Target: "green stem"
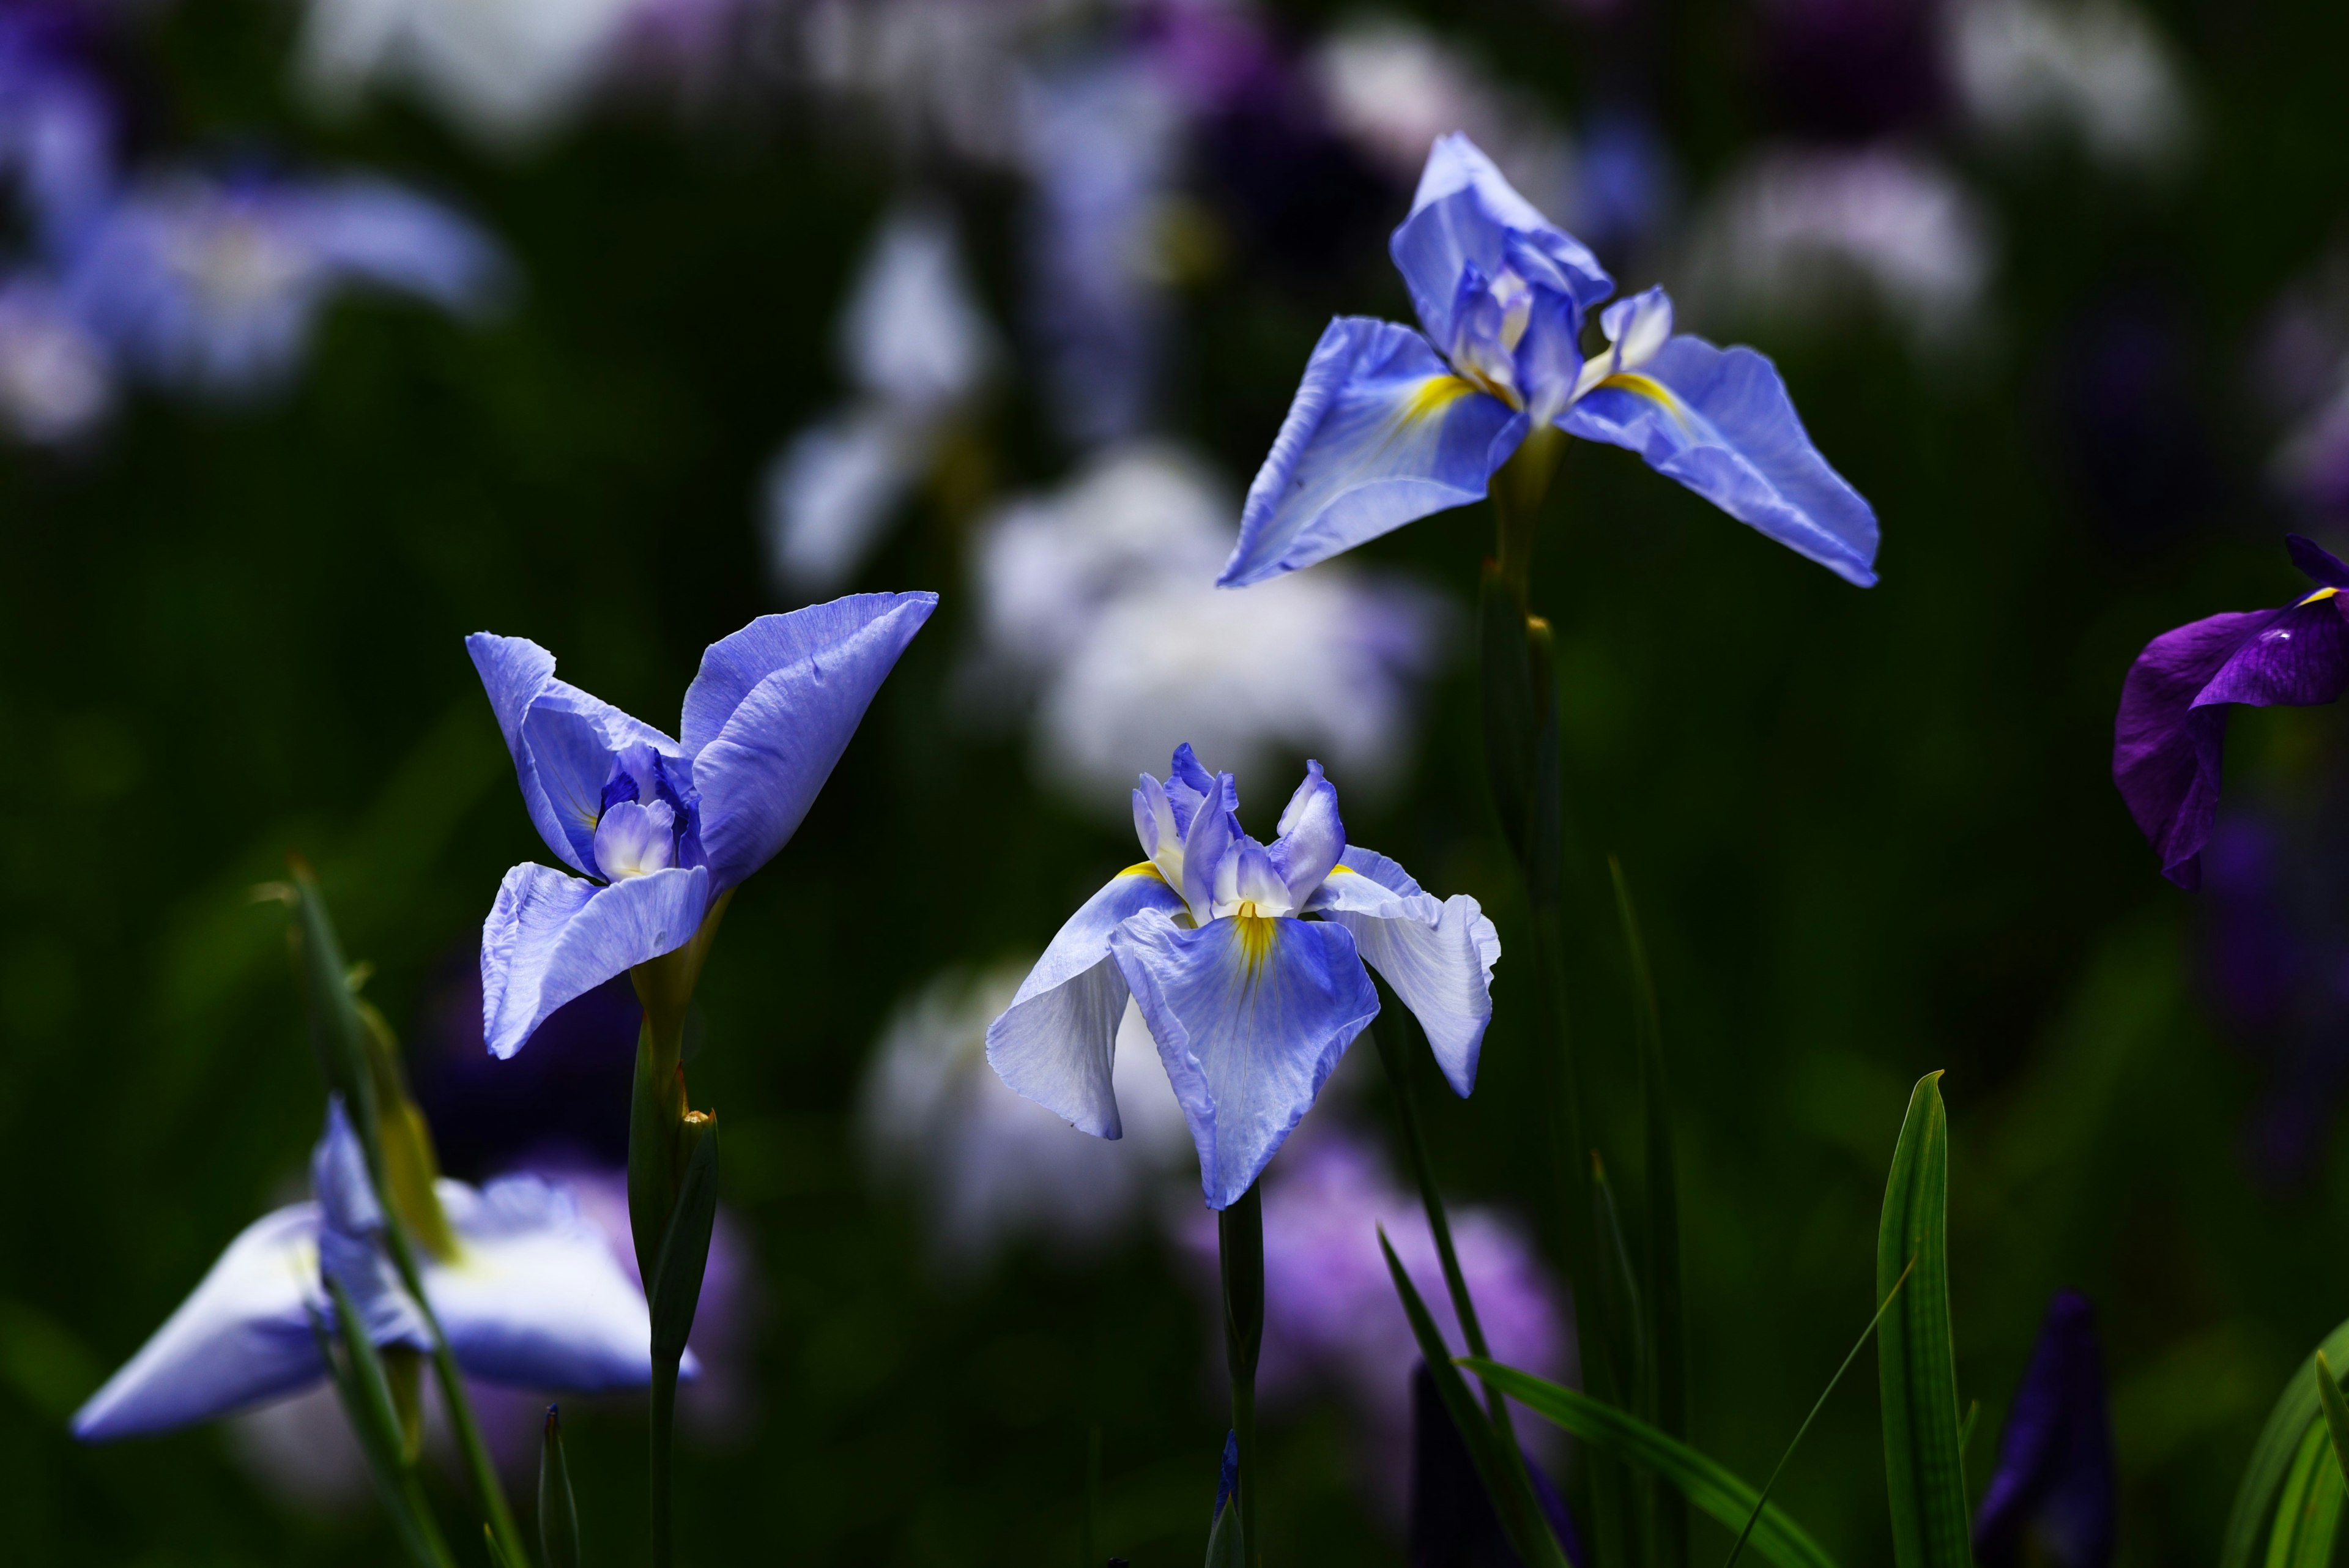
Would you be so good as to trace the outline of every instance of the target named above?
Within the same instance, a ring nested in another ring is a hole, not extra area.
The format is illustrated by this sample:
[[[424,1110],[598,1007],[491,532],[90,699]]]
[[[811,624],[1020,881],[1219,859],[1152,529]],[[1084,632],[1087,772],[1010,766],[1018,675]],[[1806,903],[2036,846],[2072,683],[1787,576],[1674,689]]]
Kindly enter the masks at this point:
[[[672,1463],[676,1394],[678,1376],[678,1363],[654,1366],[650,1398],[651,1438],[649,1465],[653,1568],[671,1568],[674,1563]]]
[[[1257,1503],[1258,1457],[1255,1418],[1255,1384],[1264,1322],[1264,1265],[1260,1189],[1253,1182],[1244,1194],[1218,1215],[1219,1256],[1232,1407],[1232,1427],[1237,1439],[1238,1473],[1237,1503],[1248,1568],[1262,1568],[1262,1550]]]

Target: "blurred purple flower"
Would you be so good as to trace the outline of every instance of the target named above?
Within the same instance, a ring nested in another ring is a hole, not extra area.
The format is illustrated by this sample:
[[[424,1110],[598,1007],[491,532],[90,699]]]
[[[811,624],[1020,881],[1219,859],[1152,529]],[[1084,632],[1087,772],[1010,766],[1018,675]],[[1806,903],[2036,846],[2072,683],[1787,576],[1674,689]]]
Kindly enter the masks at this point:
[[[2116,1498],[2111,1421],[2093,1305],[2085,1296],[2066,1289],[2054,1296],[2002,1435],[1998,1463],[1973,1523],[1974,1552],[1982,1568],[2017,1568],[2026,1561],[2063,1568],[2108,1568],[2115,1544]]]
[[[1380,1498],[1399,1502],[1413,1449],[1411,1384],[1420,1353],[1378,1245],[1378,1230],[1383,1230],[1450,1344],[1462,1342],[1423,1208],[1396,1186],[1381,1160],[1364,1142],[1325,1127],[1298,1138],[1288,1160],[1265,1181],[1266,1324],[1257,1388],[1268,1403],[1297,1399],[1313,1384],[1336,1385],[1362,1418],[1363,1457]],[[1495,1358],[1552,1380],[1573,1376],[1567,1306],[1526,1238],[1512,1223],[1480,1207],[1452,1210],[1454,1246]],[[1204,1282],[1215,1278],[1216,1234],[1212,1214],[1197,1214],[1185,1227],[1181,1240]]]
[[[2011,143],[2068,139],[2106,169],[2158,173],[2173,167],[2190,151],[2194,139],[2192,106],[2172,49],[2144,14],[2123,0],[1946,0],[1942,32],[1948,71],[1968,119],[1991,138]]]
[[[2227,706],[2315,705],[2335,701],[2349,681],[2349,632],[2338,590],[2349,587],[2349,566],[2297,535],[2286,540],[2293,564],[2321,586],[2279,610],[2218,614],[2165,633],[2145,647],[2126,678],[2115,729],[2114,779],[2136,821],[2158,853],[2165,877],[2189,889],[2200,885],[2199,854],[2209,836],[2220,794]]]
[[[94,218],[63,274],[63,293],[78,317],[111,345],[125,368],[155,382],[219,398],[246,398],[277,389],[297,370],[321,313],[335,296],[356,289],[407,295],[461,316],[479,317],[499,303],[508,284],[509,266],[492,240],[447,208],[384,181],[358,176],[305,182],[247,175],[229,181],[186,170],[147,177]]]
[[[1522,1568],[1522,1562],[1509,1542],[1457,1426],[1444,1404],[1423,1360],[1413,1366],[1411,1382],[1413,1447],[1408,1545],[1409,1568]],[[1528,1462],[1529,1478],[1550,1530],[1576,1568],[1588,1568],[1586,1551],[1565,1501],[1538,1463]]]
[[[104,86],[83,61],[92,20],[85,8],[53,4],[0,3],[0,191],[13,188],[25,205],[29,228],[36,240],[52,254],[65,244],[105,199],[113,179],[114,110]]]
[[[0,280],[0,426],[20,440],[37,445],[67,445],[94,429],[110,410],[115,400],[114,376],[105,348],[66,306],[52,286],[36,275]]]

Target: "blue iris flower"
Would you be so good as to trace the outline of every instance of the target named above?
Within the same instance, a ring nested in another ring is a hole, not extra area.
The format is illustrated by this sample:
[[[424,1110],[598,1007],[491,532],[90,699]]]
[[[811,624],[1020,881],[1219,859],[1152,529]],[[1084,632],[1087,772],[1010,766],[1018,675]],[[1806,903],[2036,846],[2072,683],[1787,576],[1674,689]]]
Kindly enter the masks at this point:
[[[1119,1023],[1131,995],[1154,1039],[1195,1143],[1208,1206],[1223,1210],[1244,1195],[1308,1109],[1346,1048],[1380,1010],[1365,962],[1376,969],[1423,1024],[1450,1085],[1464,1097],[1471,1091],[1490,1010],[1491,971],[1501,951],[1496,930],[1472,897],[1437,900],[1385,856],[1347,844],[1334,787],[1313,763],[1267,846],[1241,832],[1234,776],[1208,773],[1186,743],[1175,752],[1167,782],[1144,774],[1133,794],[1135,826],[1145,858],[1120,873],[1066,922],[988,1036],[988,1060],[1011,1087],[1098,1137],[1122,1133],[1111,1072]]]
[[[1590,250],[1537,212],[1465,136],[1454,132],[1434,143],[1411,210],[1390,244],[1426,335],[1370,317],[1337,317],[1320,337],[1274,447],[1246,498],[1240,540],[1219,582],[1242,587],[1319,562],[1409,522],[1485,496],[1491,477],[1535,429],[1546,426],[1628,449],[1741,520],[1861,587],[1872,584],[1878,526],[1868,503],[1824,461],[1807,437],[1774,366],[1758,352],[1672,333],[1672,304],[1661,287],[1609,304],[1599,319],[1608,346],[1587,358],[1581,348],[1586,314],[1615,291]]]
[[[709,647],[684,701],[679,741],[554,677],[554,656],[530,640],[478,632],[467,640],[514,762],[528,813],[550,850],[580,877],[527,862],[507,873],[483,929],[481,954],[485,1039],[494,1055],[510,1058],[554,1009],[599,984],[691,940],[716,903],[777,853],[793,834],[850,741],[872,698],[938,602],[934,593],[871,593],[761,618]]]

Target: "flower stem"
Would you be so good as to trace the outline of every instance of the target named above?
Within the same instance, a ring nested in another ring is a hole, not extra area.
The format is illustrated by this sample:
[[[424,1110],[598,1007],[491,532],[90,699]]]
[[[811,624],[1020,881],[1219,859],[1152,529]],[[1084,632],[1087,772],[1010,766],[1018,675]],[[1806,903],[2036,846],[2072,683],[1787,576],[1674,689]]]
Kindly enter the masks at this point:
[[[671,1568],[674,1562],[672,1466],[673,1460],[673,1434],[678,1365],[673,1361],[664,1365],[657,1358],[652,1373],[650,1401],[651,1434],[649,1465],[653,1568]]]
[[[1263,1334],[1265,1289],[1261,1202],[1258,1185],[1252,1183],[1242,1196],[1218,1214],[1218,1239],[1228,1368],[1232,1400],[1232,1427],[1237,1438],[1238,1471],[1237,1503],[1248,1568],[1262,1568],[1257,1502],[1258,1452],[1255,1419],[1255,1382]]]

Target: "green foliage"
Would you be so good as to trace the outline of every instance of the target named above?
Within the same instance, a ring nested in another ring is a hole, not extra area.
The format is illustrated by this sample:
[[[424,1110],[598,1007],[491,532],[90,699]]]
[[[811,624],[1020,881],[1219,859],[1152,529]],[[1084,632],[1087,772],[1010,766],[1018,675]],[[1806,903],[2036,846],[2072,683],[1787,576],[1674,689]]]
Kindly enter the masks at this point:
[[[1971,1568],[1970,1521],[1964,1481],[1947,1261],[1948,1126],[1936,1071],[1919,1081],[1912,1094],[1887,1182],[1877,1257],[1878,1299],[1891,1298],[1906,1280],[1907,1293],[1887,1305],[1878,1340],[1884,1451],[1896,1561],[1901,1568]]]
[[[538,1522],[543,1568],[579,1568],[581,1555],[577,1511],[563,1441],[558,1407],[550,1405],[543,1420],[537,1495]]]
[[[2325,1337],[2284,1386],[2257,1439],[2239,1485],[2220,1557],[2220,1568],[2249,1568],[2265,1541],[2265,1568],[2295,1568],[2328,1561],[2344,1500],[2344,1467],[2336,1453],[2340,1438],[2333,1415],[2340,1401],[2339,1386],[2331,1379],[2330,1365],[2349,1351],[2349,1322],[2344,1322]]]

